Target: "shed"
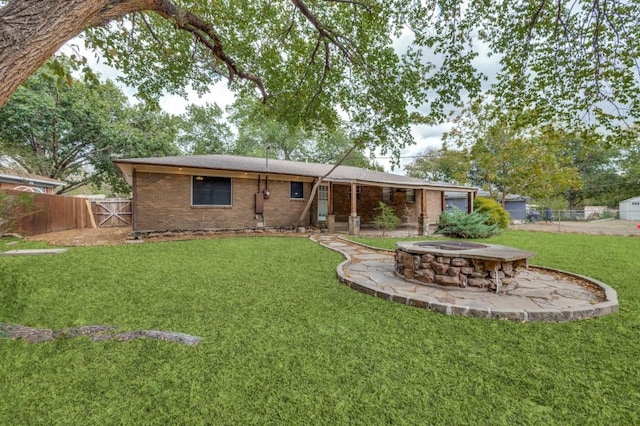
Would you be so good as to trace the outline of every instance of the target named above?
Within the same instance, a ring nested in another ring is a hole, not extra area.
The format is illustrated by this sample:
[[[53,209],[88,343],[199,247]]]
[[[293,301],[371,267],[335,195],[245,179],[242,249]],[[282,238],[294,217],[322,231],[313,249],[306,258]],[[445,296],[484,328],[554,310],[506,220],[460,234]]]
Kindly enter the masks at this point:
[[[620,219],[625,220],[629,220],[633,221],[640,220],[640,197],[634,197],[623,201],[619,202],[619,211]]]
[[[520,220],[526,217],[527,212],[526,209],[526,203],[530,198],[525,196],[510,194],[506,197],[504,206],[512,220]],[[464,211],[468,211],[468,199],[462,194],[454,192],[446,192],[446,205],[447,211],[456,208]],[[491,198],[490,194],[486,191],[480,190],[477,195],[483,197]]]

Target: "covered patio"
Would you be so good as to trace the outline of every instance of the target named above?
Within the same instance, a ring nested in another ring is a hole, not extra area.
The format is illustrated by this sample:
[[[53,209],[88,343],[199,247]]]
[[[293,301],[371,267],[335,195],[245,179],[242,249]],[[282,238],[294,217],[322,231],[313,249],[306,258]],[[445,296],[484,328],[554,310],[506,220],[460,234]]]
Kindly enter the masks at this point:
[[[346,180],[338,176],[328,176],[319,187],[315,202],[316,214],[316,226],[327,229],[330,233],[346,231],[351,235],[359,235],[363,229],[372,229],[371,223],[379,213],[378,209],[380,201],[391,207],[401,220],[401,227],[408,232],[415,230],[416,235],[428,235],[430,226],[436,223],[440,215],[446,208],[445,192],[456,192],[467,198],[468,212],[472,212],[474,199],[477,189],[438,182],[430,182],[410,177],[377,172],[386,179],[361,179]]]

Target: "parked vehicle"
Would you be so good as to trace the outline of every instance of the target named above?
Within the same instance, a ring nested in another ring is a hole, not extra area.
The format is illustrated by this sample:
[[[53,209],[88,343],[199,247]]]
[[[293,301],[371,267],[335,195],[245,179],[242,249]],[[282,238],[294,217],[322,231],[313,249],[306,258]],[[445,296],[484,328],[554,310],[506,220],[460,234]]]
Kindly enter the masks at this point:
[[[529,223],[533,223],[537,222],[541,220],[541,216],[539,212],[534,209],[529,211],[525,217],[521,221],[521,223],[525,224]]]

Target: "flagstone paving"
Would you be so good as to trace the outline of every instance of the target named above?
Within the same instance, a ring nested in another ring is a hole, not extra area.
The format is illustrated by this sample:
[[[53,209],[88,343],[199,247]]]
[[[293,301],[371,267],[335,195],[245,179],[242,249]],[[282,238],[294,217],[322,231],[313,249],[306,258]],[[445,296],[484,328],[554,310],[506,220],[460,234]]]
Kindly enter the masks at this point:
[[[457,315],[528,322],[539,321],[557,322],[592,318],[618,312],[618,303],[616,291],[604,283],[592,279],[565,272],[533,267],[520,273],[515,287],[497,294],[486,290],[419,284],[402,279],[394,273],[394,252],[367,247],[332,234],[319,234],[311,237],[317,243],[343,254],[346,260],[337,267],[338,279],[353,289],[394,302],[436,311],[451,315]]]

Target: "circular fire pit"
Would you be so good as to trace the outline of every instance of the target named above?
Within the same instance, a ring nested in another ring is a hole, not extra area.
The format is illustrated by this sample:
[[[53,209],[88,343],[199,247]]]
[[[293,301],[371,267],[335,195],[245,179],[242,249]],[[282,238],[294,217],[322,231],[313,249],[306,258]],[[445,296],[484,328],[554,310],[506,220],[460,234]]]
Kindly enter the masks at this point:
[[[452,241],[437,241],[435,242],[400,242],[396,244],[395,261],[395,273],[407,280],[427,285],[435,285],[476,289],[484,289],[498,292],[513,288],[516,284],[516,277],[519,272],[528,268],[528,259],[536,255],[535,253],[499,245]]]
[[[477,243],[466,242],[448,241],[442,241],[440,242],[422,242],[414,243],[416,246],[429,248],[433,248],[443,250],[464,250],[485,248],[489,246]]]

